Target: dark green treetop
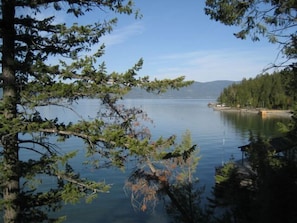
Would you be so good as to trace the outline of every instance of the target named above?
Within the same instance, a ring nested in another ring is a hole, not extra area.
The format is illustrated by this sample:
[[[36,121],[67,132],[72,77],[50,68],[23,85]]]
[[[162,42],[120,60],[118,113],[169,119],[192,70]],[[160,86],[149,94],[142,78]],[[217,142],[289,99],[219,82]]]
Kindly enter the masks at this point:
[[[292,109],[296,98],[295,94],[292,90],[292,86],[291,81],[294,76],[293,70],[284,70],[280,72],[275,72],[272,74],[268,74],[258,75],[256,78],[244,79],[239,83],[234,84],[224,89],[219,96],[218,101],[223,104],[234,107],[249,108],[257,108],[280,109]]]

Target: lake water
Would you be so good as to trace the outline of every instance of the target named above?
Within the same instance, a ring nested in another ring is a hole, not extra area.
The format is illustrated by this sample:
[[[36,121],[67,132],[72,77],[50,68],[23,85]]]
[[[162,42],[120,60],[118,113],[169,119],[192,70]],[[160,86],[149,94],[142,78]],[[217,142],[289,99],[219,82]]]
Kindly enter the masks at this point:
[[[214,175],[215,167],[220,165],[229,160],[232,155],[236,159],[241,159],[241,153],[237,147],[249,143],[250,130],[256,134],[260,133],[267,136],[275,136],[278,134],[277,129],[277,122],[282,121],[288,121],[288,119],[283,119],[271,118],[263,119],[259,116],[255,114],[244,114],[215,111],[207,106],[210,100],[186,100],[164,99],[154,100],[133,99],[123,101],[128,106],[139,106],[148,113],[149,117],[154,120],[151,130],[153,137],[177,135],[180,139],[181,135],[187,130],[191,131],[193,143],[199,146],[201,159],[196,172],[201,186],[206,185],[205,196],[209,195],[211,188],[214,183]],[[154,223],[169,222],[166,213],[162,207],[162,203],[156,207],[155,212],[144,213],[133,209],[129,197],[125,192],[123,188],[125,180],[129,173],[129,169],[124,173],[116,169],[108,169],[92,170],[80,165],[80,162],[83,158],[83,151],[76,160],[77,164],[76,168],[85,176],[99,180],[104,180],[108,183],[113,184],[112,188],[109,194],[100,194],[98,198],[90,204],[83,203],[76,205],[68,205],[57,215],[67,214],[67,222],[76,223],[84,222],[93,223],[97,222],[114,223],[118,222],[125,223],[131,222]],[[78,111],[86,117],[94,117],[100,107],[96,100],[82,100],[75,107]],[[40,110],[48,119],[57,116],[64,118],[66,122],[76,120],[75,116],[70,113],[65,109],[50,108]],[[84,145],[77,139],[72,139],[66,144],[59,144],[65,150],[79,149]]]

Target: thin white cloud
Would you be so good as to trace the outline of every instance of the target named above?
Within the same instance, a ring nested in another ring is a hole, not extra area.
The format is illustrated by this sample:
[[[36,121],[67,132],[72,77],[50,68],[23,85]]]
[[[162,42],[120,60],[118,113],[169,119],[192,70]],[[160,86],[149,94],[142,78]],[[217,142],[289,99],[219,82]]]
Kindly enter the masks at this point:
[[[184,52],[186,53],[176,54],[164,55],[152,60],[148,61],[148,65],[144,67],[144,73],[148,74],[152,77],[163,78],[173,78],[178,76],[185,75],[188,80],[203,81],[201,82],[216,80],[242,80],[243,77],[247,78],[254,77],[262,72],[270,63],[274,62],[276,53],[269,52],[263,55],[266,49],[263,48],[256,51],[246,50],[224,49],[218,50],[202,51]]]
[[[107,35],[103,37],[102,38],[101,40],[107,47],[123,43],[128,40],[132,37],[135,36],[140,35],[143,33],[144,29],[143,25],[139,22],[137,22],[132,24],[131,24],[122,28],[116,29],[110,34]]]

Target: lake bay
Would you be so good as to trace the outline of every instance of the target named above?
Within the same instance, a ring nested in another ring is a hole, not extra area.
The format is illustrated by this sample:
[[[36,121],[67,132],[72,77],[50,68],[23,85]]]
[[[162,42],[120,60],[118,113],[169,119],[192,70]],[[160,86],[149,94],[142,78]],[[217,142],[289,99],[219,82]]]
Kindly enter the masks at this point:
[[[197,145],[199,149],[199,155],[201,156],[196,173],[201,186],[206,185],[204,196],[209,196],[211,189],[214,184],[214,179],[215,167],[221,165],[232,157],[236,159],[241,159],[241,153],[237,147],[249,143],[250,130],[256,135],[259,133],[264,136],[268,136],[273,137],[278,135],[277,124],[279,121],[286,122],[290,119],[284,118],[271,118],[263,119],[258,115],[254,114],[228,113],[213,110],[207,106],[210,100],[194,99],[126,99],[122,102],[127,106],[131,106],[141,107],[153,121],[153,124],[148,124],[151,129],[152,138],[157,138],[161,136],[168,137],[174,134],[180,139],[182,135],[186,130],[190,130],[192,137],[193,144]],[[74,138],[58,145],[63,151],[80,150],[78,157],[74,161],[74,165],[83,176],[98,180],[103,180],[107,183],[113,185],[109,194],[99,194],[99,197],[90,204],[85,204],[83,200],[79,205],[66,205],[61,212],[55,213],[58,215],[67,215],[67,222],[75,223],[82,222],[94,223],[97,222],[113,223],[118,222],[124,223],[133,222],[164,222],[168,222],[168,218],[161,201],[154,211],[145,213],[133,209],[129,195],[125,193],[124,186],[125,181],[129,173],[129,168],[124,172],[114,168],[110,169],[91,169],[81,165],[84,158],[83,144],[79,139]],[[95,117],[100,108],[99,101],[91,99],[84,99],[74,106],[78,113],[83,114],[85,118],[90,118]],[[76,116],[72,114],[66,109],[50,107],[40,109],[41,114],[49,118],[53,118],[57,116],[66,121],[76,121]],[[50,187],[50,181],[47,186]]]

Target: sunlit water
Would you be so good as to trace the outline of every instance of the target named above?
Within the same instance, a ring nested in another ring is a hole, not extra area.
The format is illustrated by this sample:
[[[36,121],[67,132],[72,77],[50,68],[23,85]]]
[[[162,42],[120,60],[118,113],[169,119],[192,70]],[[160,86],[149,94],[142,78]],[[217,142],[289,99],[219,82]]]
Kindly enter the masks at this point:
[[[207,106],[209,100],[177,100],[173,99],[145,100],[141,99],[137,100],[132,100],[125,100],[125,105],[130,106],[139,106],[148,113],[149,117],[154,121],[153,125],[150,125],[153,138],[157,138],[161,136],[167,137],[176,134],[180,140],[182,134],[187,130],[191,132],[193,143],[198,145],[200,152],[201,159],[196,173],[200,181],[201,186],[205,185],[206,188],[204,196],[209,196],[212,187],[214,183],[214,175],[215,167],[221,165],[232,157],[239,160],[241,157],[241,153],[237,147],[249,143],[250,130],[256,134],[260,133],[269,136],[277,134],[277,122],[285,120],[273,119],[262,119],[260,116],[253,114],[228,113],[215,111]],[[120,222],[122,223],[139,222],[147,223],[152,222],[168,222],[168,218],[161,202],[153,212],[144,213],[133,209],[129,196],[125,192],[124,187],[124,183],[129,173],[129,169],[125,172],[115,169],[102,169],[96,170],[88,168],[80,164],[84,158],[82,147],[83,143],[77,139],[71,139],[65,144],[58,145],[63,151],[80,150],[79,156],[73,161],[76,168],[83,175],[96,180],[105,180],[106,183],[112,184],[112,188],[109,194],[100,194],[98,199],[89,204],[81,203],[77,205],[66,205],[58,215],[67,215],[67,222],[76,223],[85,222],[92,223],[99,222],[112,223]],[[100,108],[99,102],[95,100],[82,100],[79,104],[75,105],[75,109],[86,118],[94,117]],[[49,107],[51,108],[41,109],[40,112],[49,118],[53,118],[57,116],[63,118],[65,122],[77,120],[77,116],[70,112],[66,109]],[[48,188],[51,182],[48,182]]]

